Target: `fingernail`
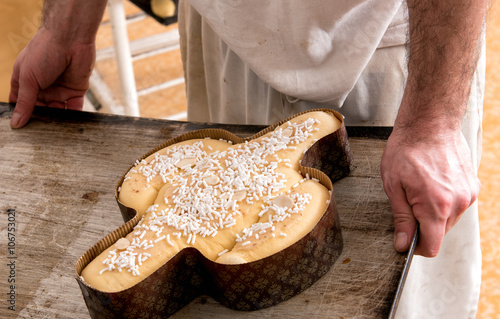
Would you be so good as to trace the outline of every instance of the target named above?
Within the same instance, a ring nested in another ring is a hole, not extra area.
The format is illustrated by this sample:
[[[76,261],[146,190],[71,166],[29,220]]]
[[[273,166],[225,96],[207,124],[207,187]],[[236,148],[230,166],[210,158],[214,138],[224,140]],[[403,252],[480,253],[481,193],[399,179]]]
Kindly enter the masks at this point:
[[[396,250],[401,252],[407,250],[408,241],[408,237],[406,233],[404,232],[400,232],[396,234],[394,241],[394,245]]]
[[[12,116],[10,124],[12,128],[19,128],[19,123],[22,117],[20,113],[16,112],[14,112]]]

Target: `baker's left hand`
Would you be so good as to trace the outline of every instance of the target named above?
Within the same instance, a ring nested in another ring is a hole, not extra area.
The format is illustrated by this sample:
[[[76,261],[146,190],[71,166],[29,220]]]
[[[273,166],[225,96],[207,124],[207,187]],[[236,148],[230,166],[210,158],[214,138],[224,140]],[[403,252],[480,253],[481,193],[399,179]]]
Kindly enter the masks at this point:
[[[413,137],[415,133],[400,129],[393,132],[388,141],[382,158],[381,171],[385,191],[390,200],[395,224],[394,243],[396,250],[402,252],[408,249],[418,221],[420,225],[419,240],[415,253],[427,257],[434,257],[438,254],[444,236],[458,221],[467,208],[478,198],[480,183],[472,164],[470,152],[466,140],[459,131],[436,135],[428,133],[424,138],[420,132],[418,139]]]

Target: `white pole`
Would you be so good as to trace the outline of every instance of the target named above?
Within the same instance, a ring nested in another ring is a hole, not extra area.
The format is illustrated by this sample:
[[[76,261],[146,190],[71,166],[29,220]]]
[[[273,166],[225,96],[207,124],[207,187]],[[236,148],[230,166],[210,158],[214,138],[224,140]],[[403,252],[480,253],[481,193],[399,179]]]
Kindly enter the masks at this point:
[[[118,71],[123,102],[125,107],[125,111],[127,115],[136,116],[140,116],[137,93],[133,68],[131,52],[128,39],[126,17],[123,5],[122,0],[108,0],[108,4],[110,19],[113,35],[115,52],[117,59]]]

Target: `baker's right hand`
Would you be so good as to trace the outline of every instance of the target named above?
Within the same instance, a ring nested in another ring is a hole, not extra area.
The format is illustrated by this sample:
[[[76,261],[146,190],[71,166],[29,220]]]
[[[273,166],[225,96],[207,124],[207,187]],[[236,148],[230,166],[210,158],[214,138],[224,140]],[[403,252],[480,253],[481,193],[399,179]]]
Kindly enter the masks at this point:
[[[10,102],[17,103],[10,124],[12,128],[19,128],[24,126],[29,120],[35,105],[78,110],[82,110],[84,97],[89,87],[89,80],[95,61],[95,43],[61,43],[45,28],[41,27],[39,31],[19,55],[15,63],[11,81],[11,89],[9,97]]]
[[[394,243],[396,250],[402,252],[407,251],[418,222],[420,226],[419,231],[419,240],[414,254],[426,257],[434,257],[438,255],[444,236],[459,220],[468,207],[477,199],[480,189],[480,182],[474,169],[469,147],[464,137],[459,130],[440,130],[432,131],[432,127],[438,127],[437,124],[425,129],[395,127],[388,141],[382,157],[381,171],[384,188],[390,200],[394,219],[395,234]]]

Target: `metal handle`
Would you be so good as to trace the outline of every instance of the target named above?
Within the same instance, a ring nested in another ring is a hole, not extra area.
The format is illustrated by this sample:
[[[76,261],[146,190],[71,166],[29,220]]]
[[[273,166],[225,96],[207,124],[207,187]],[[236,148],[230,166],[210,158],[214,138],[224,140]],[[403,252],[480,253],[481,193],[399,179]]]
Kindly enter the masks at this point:
[[[391,319],[395,318],[396,311],[402,294],[403,289],[410,267],[418,240],[419,232],[419,225],[418,222],[407,254],[406,259],[401,276],[391,308],[388,318]]]

